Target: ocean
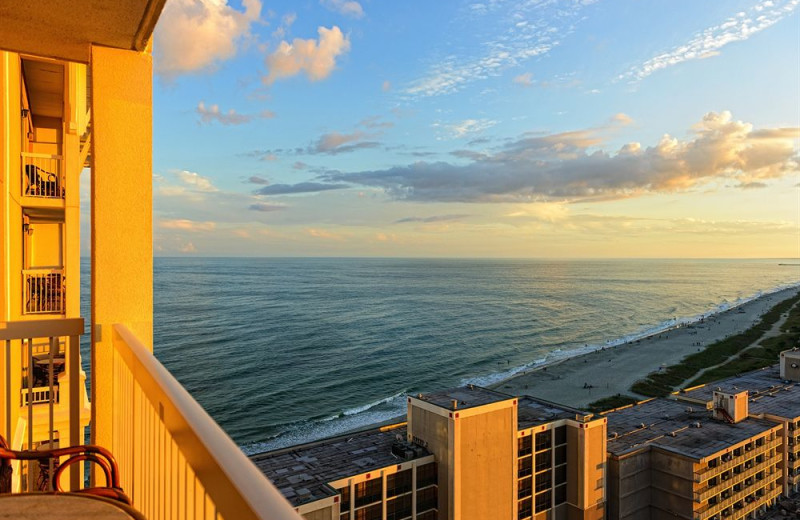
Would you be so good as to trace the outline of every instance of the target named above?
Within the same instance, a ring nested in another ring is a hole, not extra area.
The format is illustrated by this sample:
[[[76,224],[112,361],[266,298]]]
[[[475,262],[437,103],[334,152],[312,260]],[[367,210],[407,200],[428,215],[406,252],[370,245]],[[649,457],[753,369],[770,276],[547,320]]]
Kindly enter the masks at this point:
[[[800,266],[780,266],[778,260],[530,260],[263,258],[156,258],[154,269],[154,354],[246,452],[255,453],[334,435],[403,415],[406,395],[464,384],[488,385],[536,365],[598,348],[617,345],[735,305],[783,287],[800,284]],[[82,264],[82,298],[85,318],[89,318],[89,262]],[[88,365],[88,336],[84,338],[84,365]]]

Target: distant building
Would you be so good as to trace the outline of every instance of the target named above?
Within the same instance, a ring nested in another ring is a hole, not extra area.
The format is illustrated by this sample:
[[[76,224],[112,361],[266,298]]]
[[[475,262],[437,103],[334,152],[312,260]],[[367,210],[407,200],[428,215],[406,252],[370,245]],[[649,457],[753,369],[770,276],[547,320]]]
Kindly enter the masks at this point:
[[[408,397],[407,422],[252,456],[258,468],[269,477],[300,514],[309,520],[475,520],[491,519],[536,520],[642,520],[649,519],[732,520],[760,518],[781,496],[800,491],[800,373],[794,365],[800,361],[800,350],[782,352],[781,364],[675,394],[672,399],[654,399],[596,415],[528,396],[516,397],[472,385]]]
[[[251,458],[305,518],[310,520],[499,519],[603,520],[605,513],[605,458],[606,419],[530,397],[519,398],[475,386],[471,386],[408,397],[408,423],[257,455]]]
[[[781,426],[771,421],[748,417],[740,405],[714,417],[703,407],[698,408],[670,399],[655,399],[608,413],[608,520],[621,520],[682,518],[702,520],[728,518],[735,519],[752,518],[773,504],[782,491],[780,486],[783,443]],[[733,396],[732,402],[746,401],[746,393]]]
[[[780,364],[678,393],[675,396],[682,401],[712,407],[716,395],[737,392],[747,392],[748,416],[766,419],[780,424],[785,462],[782,466],[781,482],[785,495],[800,491],[800,383],[800,368],[800,350],[790,350],[781,353]]]

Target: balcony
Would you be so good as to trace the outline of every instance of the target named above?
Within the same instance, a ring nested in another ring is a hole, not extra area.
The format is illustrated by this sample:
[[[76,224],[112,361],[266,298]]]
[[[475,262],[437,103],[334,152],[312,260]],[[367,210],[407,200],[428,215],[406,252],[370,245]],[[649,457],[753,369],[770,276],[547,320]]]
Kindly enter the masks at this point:
[[[694,479],[696,483],[704,482],[733,468],[748,461],[753,460],[759,455],[764,454],[771,450],[776,448],[782,444],[782,439],[776,438],[761,445],[749,451],[745,452],[745,456],[733,457],[731,459],[713,467],[704,467],[696,471]]]
[[[25,293],[25,299],[23,305],[23,314],[27,315],[42,314],[64,314],[65,308],[65,279],[63,269],[25,269],[22,274]]]
[[[63,200],[65,196],[65,187],[61,155],[21,152],[22,172],[22,196],[38,199],[52,199]]]
[[[150,520],[185,519],[299,520],[299,516],[272,485],[190,395],[124,325],[114,325],[112,333],[112,365],[107,373],[94,375],[110,382],[113,391],[103,397],[113,410],[113,420],[103,437],[111,440],[105,447],[116,457],[121,487],[132,500],[134,508]],[[12,428],[12,417],[6,416],[4,436],[13,440],[12,448],[31,447],[43,428],[49,445],[72,446],[83,444],[84,432],[80,425],[81,399],[85,394],[81,387],[79,345],[84,319],[57,319],[51,320],[0,323],[0,340],[7,360],[16,347],[33,359],[33,350],[24,347],[45,341],[52,345],[51,351],[57,353],[61,338],[67,337],[67,380],[61,400],[68,418],[68,431],[56,431],[58,426],[56,394],[52,391],[55,381],[50,369],[48,392],[37,394],[38,387],[33,387],[18,420],[35,427]],[[16,461],[14,491],[35,490],[34,475],[38,470],[23,461]],[[70,489],[83,488],[77,465],[69,468]],[[95,467],[90,465],[90,481],[103,483],[103,476],[94,474]],[[7,362],[4,383],[9,389],[12,375]]]

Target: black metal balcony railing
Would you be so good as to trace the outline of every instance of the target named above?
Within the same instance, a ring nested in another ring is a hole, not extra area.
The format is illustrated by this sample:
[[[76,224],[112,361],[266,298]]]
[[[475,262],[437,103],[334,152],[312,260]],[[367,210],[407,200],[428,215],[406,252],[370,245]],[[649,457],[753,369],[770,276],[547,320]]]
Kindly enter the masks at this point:
[[[63,314],[65,310],[65,278],[62,269],[24,269],[23,274],[23,285],[25,292],[25,300],[23,308],[24,314]]]
[[[22,188],[24,196],[51,199],[63,199],[65,195],[63,170],[61,156],[57,155],[23,152],[21,156],[22,162]]]

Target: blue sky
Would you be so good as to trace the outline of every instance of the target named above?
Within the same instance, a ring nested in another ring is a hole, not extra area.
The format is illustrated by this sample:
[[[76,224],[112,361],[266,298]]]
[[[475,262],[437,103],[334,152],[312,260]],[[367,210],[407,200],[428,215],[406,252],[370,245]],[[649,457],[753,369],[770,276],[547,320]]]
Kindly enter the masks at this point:
[[[617,257],[800,257],[800,194],[797,163],[800,117],[800,24],[798,0],[720,1],[403,1],[308,0],[300,2],[169,0],[156,30],[154,45],[154,160],[155,250],[162,255]]]

